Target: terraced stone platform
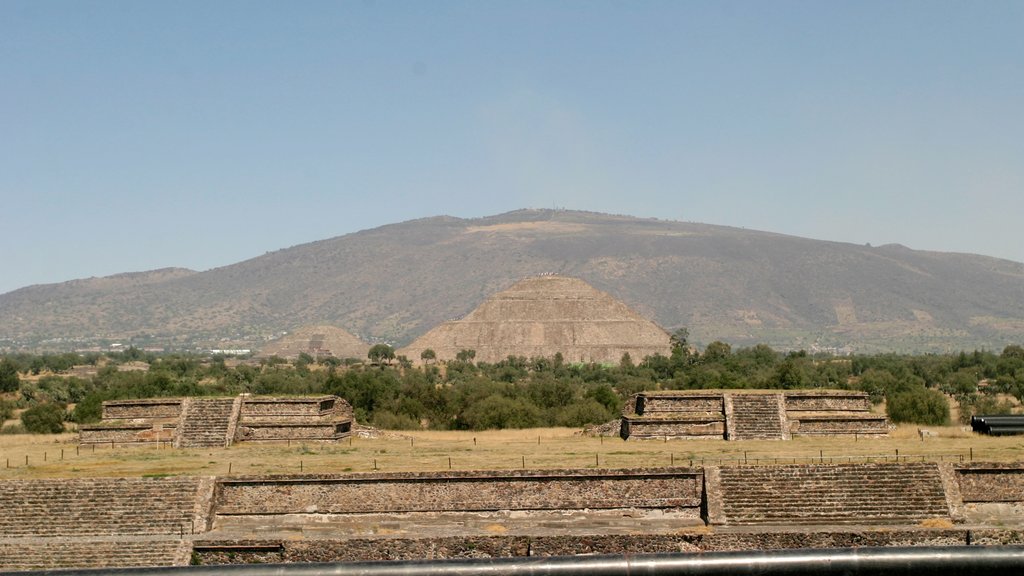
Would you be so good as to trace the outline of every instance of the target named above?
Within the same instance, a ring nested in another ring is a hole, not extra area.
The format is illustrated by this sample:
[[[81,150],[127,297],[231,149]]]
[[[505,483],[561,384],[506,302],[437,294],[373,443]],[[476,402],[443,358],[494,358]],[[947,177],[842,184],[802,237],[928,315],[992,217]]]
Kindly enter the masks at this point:
[[[537,470],[191,478],[0,481],[0,570],[47,568],[181,565],[193,558],[205,563],[264,561],[292,562],[607,553],[743,550],[808,547],[997,544],[1024,543],[1024,516],[999,514],[1006,507],[1024,508],[1024,465],[1017,463],[902,463],[684,468]]]
[[[241,441],[277,442],[294,440],[315,441],[337,440],[350,436],[353,424],[353,410],[343,399],[334,396],[256,397],[248,394],[229,398],[185,398],[117,400],[104,402],[102,419],[99,423],[79,425],[79,437],[82,444],[97,443],[125,444],[167,442],[181,448],[206,447],[225,447]]]
[[[627,403],[621,418],[620,434],[623,439],[670,439],[787,440],[794,436],[817,435],[884,436],[888,434],[888,423],[885,416],[872,413],[867,393],[839,390],[800,390],[784,391],[762,390],[733,390],[717,391],[692,390],[645,392],[634,395]]]

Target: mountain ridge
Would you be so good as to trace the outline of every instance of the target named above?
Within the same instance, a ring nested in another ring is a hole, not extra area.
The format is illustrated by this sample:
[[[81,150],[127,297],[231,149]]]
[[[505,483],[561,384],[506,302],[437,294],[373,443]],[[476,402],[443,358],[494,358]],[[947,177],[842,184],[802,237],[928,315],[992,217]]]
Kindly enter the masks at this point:
[[[525,277],[551,272],[579,278],[617,298],[668,330],[687,325],[696,342],[722,340],[741,345],[763,342],[782,348],[810,347],[928,351],[997,346],[1020,342],[1024,333],[1024,264],[981,255],[913,250],[900,245],[864,246],[726,226],[576,211],[524,209],[480,218],[437,216],[386,225],[281,249],[233,264],[200,272],[174,268],[27,287],[0,296],[0,339],[21,342],[50,338],[114,338],[156,342],[171,346],[225,339],[240,343],[263,340],[276,333],[306,325],[331,323],[369,341],[385,341],[402,345],[444,321],[463,316],[487,298]]]

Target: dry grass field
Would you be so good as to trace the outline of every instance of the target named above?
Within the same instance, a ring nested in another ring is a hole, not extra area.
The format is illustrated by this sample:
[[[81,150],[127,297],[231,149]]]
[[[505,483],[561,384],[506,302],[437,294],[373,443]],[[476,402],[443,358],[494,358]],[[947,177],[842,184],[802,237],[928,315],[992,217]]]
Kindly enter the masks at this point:
[[[956,427],[928,428],[939,436],[921,439],[916,426],[900,426],[887,438],[799,438],[789,441],[721,441],[717,440],[623,441],[616,437],[581,437],[574,429],[556,428],[475,432],[416,431],[376,439],[356,438],[335,443],[304,443],[242,444],[223,449],[175,449],[165,446],[122,445],[78,446],[76,433],[53,436],[23,435],[0,435],[0,479],[63,477],[175,475],[227,475],[412,471],[474,470],[489,469],[618,468],[708,465],[758,464],[865,461],[910,461],[1008,461],[1024,459],[1024,437],[986,437]]]

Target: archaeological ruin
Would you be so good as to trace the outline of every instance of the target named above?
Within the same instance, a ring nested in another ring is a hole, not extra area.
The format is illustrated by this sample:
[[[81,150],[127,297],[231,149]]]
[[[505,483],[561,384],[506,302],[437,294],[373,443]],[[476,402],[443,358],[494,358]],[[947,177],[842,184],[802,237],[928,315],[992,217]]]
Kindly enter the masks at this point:
[[[894,463],[704,466],[637,469],[590,469],[199,477],[0,480],[0,566],[3,570],[269,562],[293,562],[533,556],[605,553],[687,552],[878,546],[950,546],[1024,543],[1024,463],[906,462]]]
[[[816,389],[779,391],[767,390],[706,391],[702,390],[643,392],[636,394],[627,402],[621,421],[620,435],[624,439],[713,439],[737,440],[760,439],[783,440],[802,435],[884,436],[888,434],[888,422],[885,416],[872,413],[868,394],[861,392]]]
[[[314,359],[324,357],[365,359],[371,346],[342,328],[324,325],[302,327],[266,344],[258,351],[257,356],[265,358],[274,356],[290,360],[298,358],[302,354],[307,354]]]
[[[353,423],[353,413],[350,405],[344,400],[335,396],[291,397],[261,397],[244,394],[236,397],[222,398],[202,398],[196,397],[120,400],[104,401],[100,423],[79,425],[79,439],[82,444],[105,443],[142,443],[165,442],[177,447],[225,447],[240,441],[338,440],[350,436]]]
[[[475,350],[475,361],[494,363],[511,357],[552,357],[560,353],[565,362],[578,363],[618,364],[626,352],[637,362],[654,354],[668,355],[670,351],[670,335],[660,327],[631,310],[626,304],[576,278],[550,275],[524,279],[491,297],[463,318],[445,322],[396,352],[418,362],[424,349],[433,349],[438,360],[454,360],[461,350]]]

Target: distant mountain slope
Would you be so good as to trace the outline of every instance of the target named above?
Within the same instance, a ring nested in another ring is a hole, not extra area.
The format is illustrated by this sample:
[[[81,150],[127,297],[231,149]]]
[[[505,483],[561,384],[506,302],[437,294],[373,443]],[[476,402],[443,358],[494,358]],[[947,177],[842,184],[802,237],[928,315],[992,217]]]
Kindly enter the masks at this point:
[[[856,346],[858,350],[922,351],[1001,346],[1024,340],[1024,264],[975,255],[915,251],[896,245],[870,247],[718,226],[570,211],[523,210],[480,219],[434,217],[390,225],[273,252],[244,262],[199,273],[170,270],[25,288],[0,296],[0,337],[23,341],[48,337],[141,337],[176,343],[221,338],[245,341],[305,325],[326,324],[341,327],[368,341],[386,340],[402,346],[445,320],[464,316],[491,295],[528,276],[553,272],[582,279],[669,330],[686,325],[696,343],[721,339],[741,346],[763,341],[780,348]]]

